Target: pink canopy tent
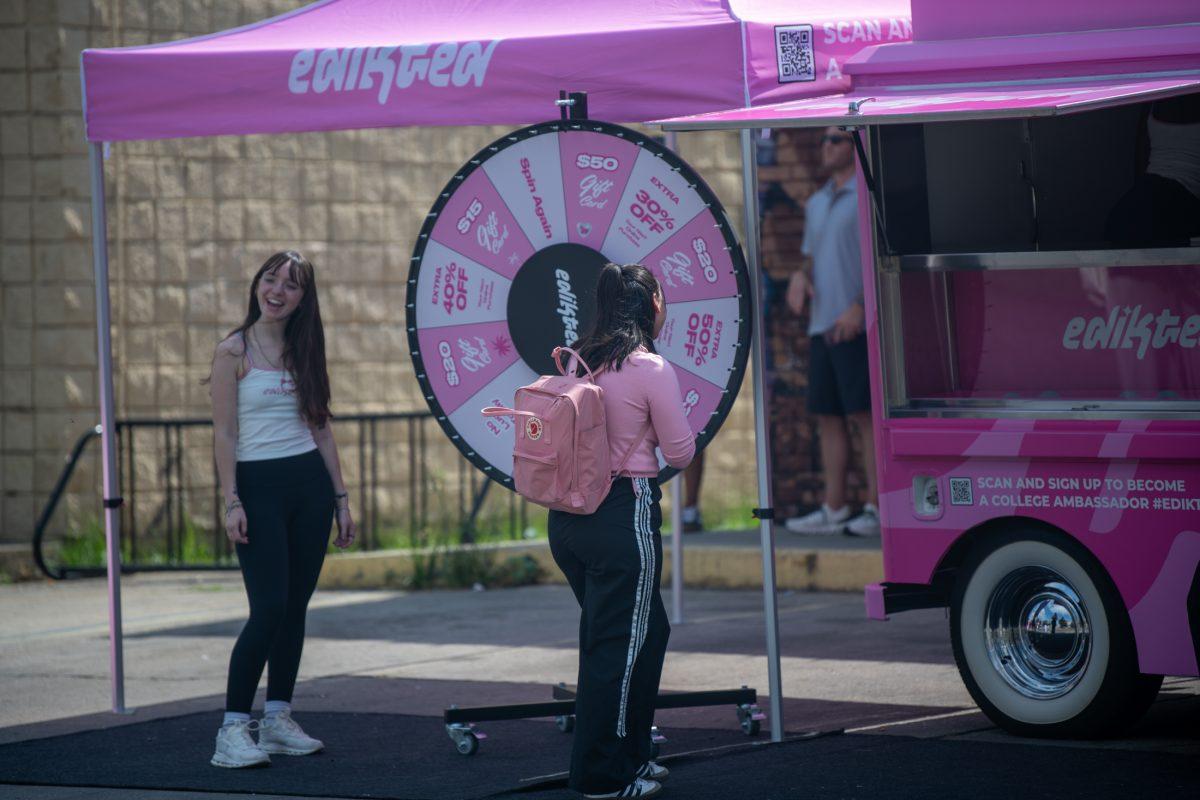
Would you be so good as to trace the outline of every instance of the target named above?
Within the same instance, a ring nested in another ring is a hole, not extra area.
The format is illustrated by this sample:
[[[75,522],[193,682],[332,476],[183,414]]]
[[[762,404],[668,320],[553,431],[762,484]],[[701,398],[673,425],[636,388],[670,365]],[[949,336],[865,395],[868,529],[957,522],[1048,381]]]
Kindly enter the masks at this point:
[[[425,125],[526,124],[547,118],[558,89],[587,91],[593,117],[615,122],[632,122],[806,96],[846,88],[839,64],[865,45],[910,38],[907,0],[860,0],[856,2],[761,0],[458,0],[323,0],[290,13],[241,28],[192,39],[141,47],[84,51],[82,61],[87,138],[100,141]]]
[[[864,47],[842,65],[852,84],[844,90],[749,107],[745,105],[660,121],[667,130],[695,130],[897,124],[934,121],[1053,116],[1194,92],[1200,87],[1200,7],[1192,0],[1167,0],[1135,6],[1118,0],[1076,0],[1050,4],[1036,0],[1015,0],[1002,7],[984,7],[948,0],[912,0],[914,35],[912,42]],[[980,18],[990,31],[1003,34],[980,38]]]
[[[635,122],[804,97],[849,89],[840,65],[864,46],[910,39],[909,0],[406,0],[321,0],[294,12],[229,31],[186,40],[139,47],[85,50],[81,66],[86,136],[91,144],[92,217],[97,315],[114,711],[124,711],[119,580],[119,494],[115,449],[103,153],[104,142],[427,125],[531,124],[552,116],[558,90],[587,91],[591,117],[617,122]],[[765,514],[761,526],[773,739],[783,738],[772,525]],[[746,130],[742,136],[748,264],[758,269],[754,142]],[[760,507],[771,508],[763,392],[755,396]],[[754,324],[754,371],[761,382],[761,326]],[[758,309],[758,281],[751,281]]]

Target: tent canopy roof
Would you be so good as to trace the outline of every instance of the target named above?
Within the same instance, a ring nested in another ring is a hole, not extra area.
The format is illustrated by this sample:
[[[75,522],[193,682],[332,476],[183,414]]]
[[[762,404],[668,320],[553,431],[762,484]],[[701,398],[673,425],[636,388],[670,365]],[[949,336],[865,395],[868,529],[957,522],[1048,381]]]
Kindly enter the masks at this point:
[[[739,107],[658,121],[668,130],[708,130],[744,128],[845,126],[1061,115],[1200,91],[1200,23],[1178,25],[934,41],[915,41],[866,47],[849,60],[844,68],[854,81],[851,90],[750,108]]]
[[[1008,118],[1026,118],[1062,115],[1200,91],[1200,69],[1164,77],[1108,75],[1048,82],[1028,81],[946,84],[933,87],[880,85],[845,93],[747,109],[734,109],[667,120],[661,123],[666,130],[719,130],[723,129],[881,125]]]
[[[82,57],[86,134],[93,141],[423,125],[525,124],[556,116],[553,102],[559,90],[588,91],[592,117],[631,122],[805,96],[845,88],[837,64],[867,45],[910,37],[908,0],[811,0],[499,0],[322,0],[292,12],[244,27],[197,38],[140,47],[86,50]]]

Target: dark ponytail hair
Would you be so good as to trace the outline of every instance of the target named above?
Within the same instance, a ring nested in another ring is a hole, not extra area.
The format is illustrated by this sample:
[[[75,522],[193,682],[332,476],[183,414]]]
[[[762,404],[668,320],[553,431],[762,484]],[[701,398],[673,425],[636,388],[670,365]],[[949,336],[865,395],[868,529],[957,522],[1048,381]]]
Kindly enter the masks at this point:
[[[277,252],[269,257],[255,274],[250,287],[248,309],[243,323],[230,332],[229,336],[242,335],[261,317],[261,309],[257,296],[257,290],[263,274],[284,272],[289,279],[298,283],[303,290],[303,295],[298,306],[286,322],[284,333],[284,347],[281,366],[291,372],[294,378],[300,413],[305,422],[318,428],[323,427],[332,416],[329,406],[331,394],[327,368],[323,327],[320,313],[314,269],[311,263],[296,251]]]
[[[617,265],[609,262],[601,271],[596,288],[596,316],[591,330],[572,346],[592,370],[606,369],[619,370],[627,357],[641,347],[654,354],[654,298],[660,294],[659,284],[651,272],[640,264]]]

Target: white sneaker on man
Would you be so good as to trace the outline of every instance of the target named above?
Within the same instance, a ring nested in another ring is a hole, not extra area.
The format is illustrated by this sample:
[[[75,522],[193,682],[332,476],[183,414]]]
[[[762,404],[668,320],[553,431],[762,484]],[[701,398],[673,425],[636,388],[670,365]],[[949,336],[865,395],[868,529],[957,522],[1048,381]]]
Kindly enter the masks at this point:
[[[602,794],[584,794],[583,797],[591,799],[608,798],[647,798],[654,797],[660,794],[662,789],[661,785],[655,781],[642,778],[635,778],[633,782],[624,788],[615,792]]]
[[[258,746],[268,753],[298,756],[311,754],[322,750],[324,746],[322,742],[306,734],[297,722],[291,718],[290,711],[267,715],[260,724]]]
[[[804,516],[787,519],[784,524],[787,530],[794,533],[813,535],[840,535],[843,531],[850,516],[849,506],[836,511],[823,504],[820,508]]]
[[[215,751],[210,763],[214,766],[229,768],[240,768],[270,764],[270,757],[252,738],[251,731],[258,727],[258,723],[250,720],[240,720],[221,727],[217,733]]]
[[[636,773],[636,777],[654,781],[660,782],[667,778],[670,774],[668,769],[651,760],[645,763]]]
[[[846,533],[853,536],[866,537],[880,536],[880,524],[878,508],[874,504],[866,503],[861,513],[846,524]]]

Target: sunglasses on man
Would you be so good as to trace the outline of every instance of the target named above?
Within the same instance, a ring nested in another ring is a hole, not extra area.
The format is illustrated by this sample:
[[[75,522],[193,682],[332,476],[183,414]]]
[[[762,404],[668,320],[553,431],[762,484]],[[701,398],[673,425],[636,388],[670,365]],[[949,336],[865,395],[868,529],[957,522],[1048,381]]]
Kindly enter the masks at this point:
[[[851,137],[848,135],[825,135],[821,137],[820,141],[821,145],[827,143],[834,144],[850,143]]]

